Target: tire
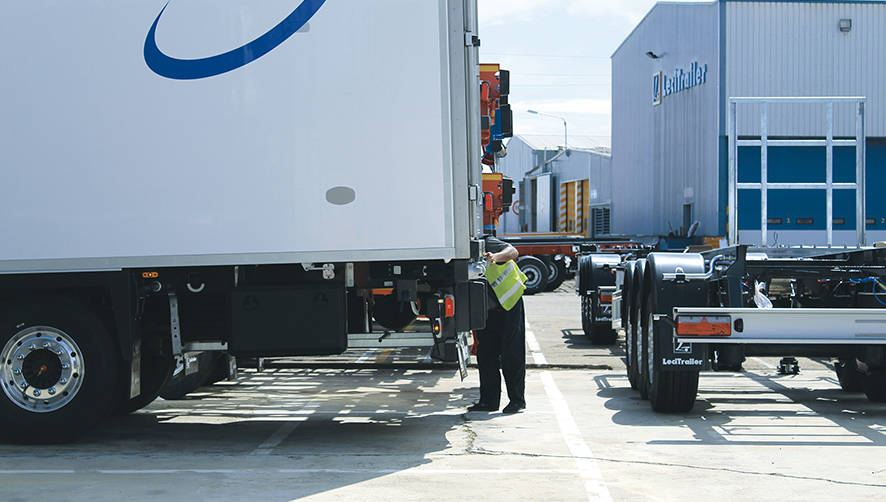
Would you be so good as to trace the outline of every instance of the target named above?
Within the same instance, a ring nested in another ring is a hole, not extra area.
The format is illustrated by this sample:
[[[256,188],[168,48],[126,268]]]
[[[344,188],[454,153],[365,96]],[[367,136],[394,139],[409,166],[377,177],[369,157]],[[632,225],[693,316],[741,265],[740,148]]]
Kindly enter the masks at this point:
[[[592,308],[590,296],[581,296],[581,312],[582,328],[586,337],[590,340],[593,320],[591,309]]]
[[[544,290],[547,292],[553,291],[560,287],[567,277],[567,272],[562,260],[548,259],[546,263],[548,270],[547,284]]]
[[[834,363],[835,372],[837,376],[841,389],[846,392],[858,393],[864,391],[864,375],[858,370],[857,361],[854,359],[841,359]]]
[[[413,310],[411,302],[402,302],[397,300],[396,296],[391,295],[385,296],[375,296],[372,310],[372,314],[375,321],[389,330],[397,332],[403,329],[415,320],[417,316]]]
[[[612,329],[609,322],[601,322],[597,321],[594,315],[594,311],[596,304],[592,296],[581,296],[581,307],[582,327],[585,335],[592,345],[610,345],[614,344],[617,338],[617,333]]]
[[[115,412],[121,415],[132,413],[147,406],[157,398],[170,377],[174,368],[174,359],[172,358],[168,331],[157,329],[146,332],[143,338],[140,367],[141,371],[140,394],[134,398],[129,397],[129,391],[130,373],[128,365],[122,365],[120,369],[122,374],[120,381],[126,383],[121,390],[121,398]]]
[[[886,368],[879,368],[870,370],[868,374],[863,375],[863,389],[865,394],[869,401],[881,403],[886,401]]]
[[[548,272],[547,267],[543,261],[533,256],[522,256],[517,259],[516,263],[521,270],[527,277],[525,284],[526,288],[524,295],[532,295],[544,291],[547,284]]]
[[[30,444],[42,444],[68,442],[77,439],[111,414],[116,398],[119,357],[116,344],[102,321],[88,307],[65,298],[39,297],[24,302],[8,304],[0,310],[0,388],[0,439],[10,442]]]
[[[187,375],[183,369],[178,375],[170,376],[159,392],[159,396],[167,400],[178,400],[183,398],[190,393],[205,385],[215,371],[216,357],[213,352],[200,352],[196,355],[198,367],[197,371],[191,374]]]
[[[630,304],[628,309],[630,321],[630,329],[632,330],[635,341],[634,343],[637,348],[636,366],[638,375],[637,386],[641,399],[648,399],[648,379],[647,375],[648,371],[647,367],[648,353],[647,338],[644,328],[645,323],[641,322],[641,317],[643,314],[643,309],[641,305],[641,300],[644,296],[643,285],[643,280],[646,265],[645,258],[637,261],[632,285],[630,295]]]
[[[670,339],[673,335],[670,327],[661,322],[656,326],[653,321],[653,315],[658,310],[653,297],[650,293],[647,299],[645,313],[645,330],[647,337],[647,347],[648,395],[653,410],[657,412],[670,413],[688,412],[693,408],[698,390],[699,372],[695,370],[671,371],[667,372],[663,371],[660,349],[662,342]]]
[[[638,349],[636,332],[632,330],[628,313],[630,309],[628,305],[632,290],[633,272],[635,266],[634,262],[629,262],[626,266],[624,282],[621,289],[622,299],[622,306],[620,314],[625,335],[625,362],[627,375],[631,388],[637,390],[639,379],[637,353]]]

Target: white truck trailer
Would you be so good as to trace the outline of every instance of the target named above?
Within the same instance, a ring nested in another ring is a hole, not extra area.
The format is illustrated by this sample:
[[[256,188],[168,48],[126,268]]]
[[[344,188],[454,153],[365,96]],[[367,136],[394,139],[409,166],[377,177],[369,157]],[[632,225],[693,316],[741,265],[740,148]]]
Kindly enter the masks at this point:
[[[0,162],[3,172],[0,224],[0,431],[5,441],[52,442],[74,439],[114,411],[132,411],[150,402],[171,373],[187,365],[189,350],[214,350],[249,357],[342,353],[352,340],[366,340],[372,318],[396,326],[418,310],[432,319],[434,356],[454,362],[463,351],[466,332],[485,325],[485,291],[473,265],[483,256],[476,0],[391,0],[387,1],[299,0],[162,0],[67,2],[37,0],[6,5],[0,43],[9,49],[0,81]],[[393,290],[384,303],[372,301],[372,288]]]

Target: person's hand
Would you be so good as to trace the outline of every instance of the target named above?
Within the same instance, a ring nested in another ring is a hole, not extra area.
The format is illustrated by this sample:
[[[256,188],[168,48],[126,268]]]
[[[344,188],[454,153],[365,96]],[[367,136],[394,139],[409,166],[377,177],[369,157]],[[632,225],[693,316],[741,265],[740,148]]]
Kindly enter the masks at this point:
[[[494,258],[494,254],[490,252],[486,252],[485,255],[486,262],[495,263]]]

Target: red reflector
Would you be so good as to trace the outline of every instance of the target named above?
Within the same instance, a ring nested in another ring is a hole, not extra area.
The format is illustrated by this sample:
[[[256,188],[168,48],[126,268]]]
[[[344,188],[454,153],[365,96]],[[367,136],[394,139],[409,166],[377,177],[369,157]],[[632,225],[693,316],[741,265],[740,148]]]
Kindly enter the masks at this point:
[[[388,296],[393,294],[393,288],[374,288],[376,289],[372,289],[372,294],[375,295],[384,296]]]
[[[612,294],[600,294],[600,303],[607,304],[613,303],[612,302]]]
[[[731,316],[687,316],[678,316],[676,320],[676,331],[679,336],[731,336]]]
[[[454,297],[450,296],[445,296],[445,306],[444,313],[445,311],[444,317],[449,318],[454,317],[455,313],[455,306]]]

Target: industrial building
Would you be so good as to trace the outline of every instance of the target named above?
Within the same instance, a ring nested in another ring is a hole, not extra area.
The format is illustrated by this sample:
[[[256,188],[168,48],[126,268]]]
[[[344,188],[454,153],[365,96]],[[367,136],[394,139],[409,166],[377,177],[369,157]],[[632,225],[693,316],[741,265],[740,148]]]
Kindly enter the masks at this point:
[[[590,236],[610,234],[609,213],[611,178],[611,162],[607,138],[580,136],[516,135],[507,143],[507,156],[500,160],[498,170],[513,180],[517,191],[510,211],[502,215],[497,228],[500,235],[524,232],[563,232]]]
[[[859,106],[852,101],[833,103],[829,142],[828,103],[772,103],[765,105],[741,102],[736,104],[735,151],[738,236],[742,243],[763,243],[761,228],[766,227],[766,244],[826,244],[825,235],[831,219],[834,245],[856,243],[857,198],[855,189],[857,165],[866,165],[866,242],[886,240],[886,198],[879,195],[886,182],[886,1],[760,1],[724,0],[708,3],[658,2],[612,55],[612,156],[611,231],[620,234],[685,235],[696,221],[698,235],[725,237],[729,233],[730,151],[730,103],[734,97],[863,97],[863,125],[858,120]],[[866,150],[857,154],[853,141],[861,133]],[[832,189],[833,218],[827,217],[828,193]],[[762,201],[769,206],[765,221],[762,217]]]

